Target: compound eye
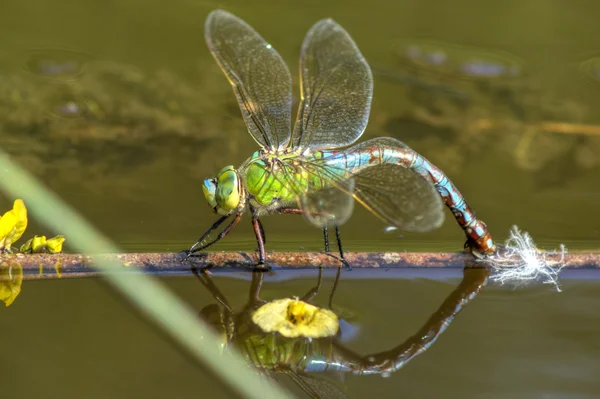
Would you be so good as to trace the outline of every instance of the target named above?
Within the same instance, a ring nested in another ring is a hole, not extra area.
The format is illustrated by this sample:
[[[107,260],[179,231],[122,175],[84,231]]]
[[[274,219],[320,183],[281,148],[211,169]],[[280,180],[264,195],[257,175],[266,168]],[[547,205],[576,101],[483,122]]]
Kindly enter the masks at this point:
[[[222,171],[218,177],[216,185],[216,201],[218,205],[217,212],[221,214],[227,214],[238,207],[240,200],[239,179],[236,171],[232,169]]]
[[[216,195],[217,187],[217,183],[215,178],[211,178],[209,179],[205,179],[203,183],[203,192],[206,199],[210,206],[216,211],[217,204]]]

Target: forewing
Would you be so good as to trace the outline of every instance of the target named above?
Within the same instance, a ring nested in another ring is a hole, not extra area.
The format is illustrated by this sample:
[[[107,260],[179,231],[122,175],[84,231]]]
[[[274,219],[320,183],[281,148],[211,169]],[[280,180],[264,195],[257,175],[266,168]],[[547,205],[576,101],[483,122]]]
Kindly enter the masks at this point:
[[[281,56],[249,25],[237,17],[223,10],[215,10],[208,17],[205,24],[205,36],[207,44],[212,54],[231,84],[240,106],[241,112],[248,129],[254,138],[261,146],[279,149],[286,147],[290,139],[291,121],[292,86],[290,73]]]
[[[347,32],[339,25],[331,19],[318,21],[310,30],[304,41],[301,52],[301,100],[292,138],[293,148],[327,149],[348,146],[354,142],[361,136],[367,125],[369,115],[373,89],[373,81],[370,68],[357,46]]]

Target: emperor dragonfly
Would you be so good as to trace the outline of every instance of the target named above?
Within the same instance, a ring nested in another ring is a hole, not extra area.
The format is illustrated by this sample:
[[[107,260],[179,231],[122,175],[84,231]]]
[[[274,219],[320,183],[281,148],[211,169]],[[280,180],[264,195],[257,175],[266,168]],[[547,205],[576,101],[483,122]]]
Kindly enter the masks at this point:
[[[259,266],[265,266],[265,235],[259,217],[276,213],[302,214],[308,222],[324,230],[325,250],[329,251],[328,226],[335,226],[341,260],[345,263],[338,227],[349,219],[355,200],[388,224],[409,231],[424,232],[439,227],[444,219],[442,201],[448,206],[467,235],[467,245],[475,254],[489,254],[495,252],[495,245],[484,222],[478,220],[460,193],[444,173],[401,141],[391,138],[377,138],[340,150],[351,145],[363,134],[368,121],[373,90],[373,80],[370,68],[357,46],[347,32],[331,19],[320,20],[309,30],[302,45],[300,61],[301,102],[293,132],[291,126],[292,84],[290,72],[280,55],[249,25],[237,17],[223,10],[215,10],[206,19],[205,36],[208,47],[232,86],[249,132],[261,148],[239,167],[226,166],[215,177],[204,180],[203,189],[206,200],[220,217],[190,249],[188,255],[206,248],[223,238],[237,225],[246,209],[250,210],[259,252]],[[232,215],[233,219],[214,239],[210,238],[211,233]]]

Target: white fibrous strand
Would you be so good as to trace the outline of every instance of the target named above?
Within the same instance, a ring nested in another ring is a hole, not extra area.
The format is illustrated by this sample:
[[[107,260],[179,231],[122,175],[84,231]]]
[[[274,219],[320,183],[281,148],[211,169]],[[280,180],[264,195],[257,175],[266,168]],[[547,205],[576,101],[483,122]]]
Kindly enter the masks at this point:
[[[553,285],[558,292],[560,292],[559,273],[565,265],[565,257],[567,250],[562,243],[560,249],[549,252],[538,249],[530,235],[526,232],[521,232],[517,226],[511,228],[510,235],[503,248],[495,254],[485,260],[492,269],[491,281],[501,284],[509,284],[520,286],[536,282]]]

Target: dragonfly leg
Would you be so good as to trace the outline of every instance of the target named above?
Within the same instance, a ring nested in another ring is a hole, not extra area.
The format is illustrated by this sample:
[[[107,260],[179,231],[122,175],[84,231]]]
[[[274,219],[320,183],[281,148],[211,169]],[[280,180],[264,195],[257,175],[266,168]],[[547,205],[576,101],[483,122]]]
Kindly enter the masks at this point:
[[[332,306],[333,300],[339,281],[341,273],[341,266],[337,268],[336,276],[331,292],[329,298],[328,306],[330,310],[332,310]]]
[[[253,227],[255,234],[257,242],[259,254],[259,261],[257,265],[257,270],[266,270],[270,267],[266,264],[265,257],[266,259],[265,249],[264,230],[260,221],[255,211],[253,211],[252,222]]]
[[[261,219],[257,219],[258,225],[260,232],[260,233],[262,237],[263,244],[265,244],[266,246],[267,240],[266,242],[266,237],[264,229],[261,221],[259,220]]]
[[[203,244],[204,240],[210,235],[210,233],[220,226],[227,217],[226,215],[222,217],[213,224],[203,235],[188,251],[184,261],[188,259],[193,253],[200,251],[209,247],[219,241],[230,233],[233,228],[237,225],[241,218],[242,213],[238,213],[232,221],[224,230],[220,232],[214,240],[208,242]]]
[[[201,245],[201,244],[210,234],[213,231],[221,225],[227,218],[227,216],[222,216],[192,245],[188,251],[188,255],[193,254],[191,253],[197,252],[196,248]]]
[[[267,302],[264,300],[260,299],[260,292],[262,287],[263,281],[263,273],[260,271],[252,271],[252,280],[251,287],[249,293],[249,304],[252,305],[263,304]]]
[[[316,286],[314,287],[304,295],[301,299],[302,301],[307,302],[311,302],[318,293],[320,289],[322,282],[322,267],[319,267],[318,278]]]
[[[211,293],[216,301],[231,314],[233,310],[224,294],[222,293],[209,276],[209,272],[202,270],[198,271],[195,267],[191,269],[193,273],[200,281]]]
[[[325,252],[330,252],[328,230],[327,226],[326,225],[323,229],[324,241],[324,246]]]
[[[348,270],[352,270],[349,264],[345,259],[339,230],[339,226],[335,225],[336,233],[336,237],[341,261]],[[304,213],[303,210],[294,208],[280,208],[277,212],[281,214],[298,214],[302,215]],[[330,252],[328,229],[326,225],[323,229],[324,241],[324,248],[326,253]]]
[[[339,226],[335,224],[336,238],[339,252],[341,260],[344,265],[348,270],[352,270],[349,264],[346,260],[345,258],[341,240]]]

